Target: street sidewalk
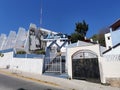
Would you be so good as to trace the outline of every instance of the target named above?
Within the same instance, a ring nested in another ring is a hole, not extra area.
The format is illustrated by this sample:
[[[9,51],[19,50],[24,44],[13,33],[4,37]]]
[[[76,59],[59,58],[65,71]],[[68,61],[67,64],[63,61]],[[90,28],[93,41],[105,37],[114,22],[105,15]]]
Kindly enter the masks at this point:
[[[66,78],[62,78],[56,77],[45,75],[34,74],[25,72],[21,72],[19,71],[17,72],[12,70],[6,69],[0,69],[0,73],[6,74],[11,76],[15,76],[17,75],[19,77],[29,79],[35,81],[42,82],[40,83],[51,85],[62,88],[65,90],[91,90],[89,89],[94,90],[120,90],[120,88],[115,87],[107,86],[100,84],[88,82],[87,81],[77,80],[71,79],[73,80],[69,80]]]

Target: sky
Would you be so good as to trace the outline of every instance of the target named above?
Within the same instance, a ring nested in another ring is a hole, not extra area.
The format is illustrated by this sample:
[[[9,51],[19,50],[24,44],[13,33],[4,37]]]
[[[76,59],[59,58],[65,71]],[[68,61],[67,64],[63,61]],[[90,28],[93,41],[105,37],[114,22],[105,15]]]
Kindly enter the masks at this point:
[[[18,32],[18,28],[20,27],[24,27],[27,31],[31,22],[37,25],[37,27],[41,27],[47,29],[58,32],[61,32],[65,34],[70,34],[74,32],[75,28],[75,23],[84,21],[85,20],[89,27],[87,34],[87,37],[91,37],[93,35],[98,33],[102,28],[110,26],[113,23],[117,20],[120,19],[120,0],[42,0],[42,25],[40,25],[40,16],[41,0],[0,0],[0,34],[3,33],[4,33],[8,35],[11,30]]]

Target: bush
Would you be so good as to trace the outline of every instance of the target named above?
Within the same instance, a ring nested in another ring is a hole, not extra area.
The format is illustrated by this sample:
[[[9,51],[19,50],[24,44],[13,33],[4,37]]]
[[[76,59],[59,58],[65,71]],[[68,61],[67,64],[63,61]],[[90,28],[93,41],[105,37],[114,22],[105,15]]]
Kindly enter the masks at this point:
[[[35,54],[45,54],[45,50],[41,49],[37,49],[39,50],[35,50],[34,53]]]
[[[0,57],[3,57],[5,55],[1,53],[0,52]]]
[[[26,54],[26,52],[24,51],[17,51],[16,55],[17,54]]]

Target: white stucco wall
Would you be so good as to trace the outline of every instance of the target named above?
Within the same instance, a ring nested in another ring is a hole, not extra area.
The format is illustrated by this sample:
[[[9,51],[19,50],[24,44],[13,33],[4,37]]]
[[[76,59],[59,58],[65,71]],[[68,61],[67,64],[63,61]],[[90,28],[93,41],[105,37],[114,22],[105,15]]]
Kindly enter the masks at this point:
[[[116,55],[120,54],[120,45],[114,48],[111,48],[113,49],[109,51],[104,54],[104,56],[111,55]]]
[[[120,78],[120,61],[108,60],[105,58],[100,58],[102,59],[101,66],[102,64],[102,69],[103,81],[104,79],[103,83],[106,83],[106,79],[109,78]]]
[[[26,72],[38,74],[42,74],[43,64],[43,59],[39,59],[29,58],[13,58],[12,62],[11,60],[10,69],[14,70],[12,69],[14,69]],[[16,68],[17,67],[19,68]]]
[[[112,42],[111,33],[107,33],[106,35],[105,33],[105,38],[106,48],[109,49],[109,47],[113,47]],[[108,38],[109,36],[109,40]]]
[[[111,27],[110,30],[111,28],[110,33],[105,34],[105,41],[107,49],[109,49],[109,47],[112,47],[119,43],[120,43],[119,37],[120,35],[120,28],[114,31],[112,31]],[[108,38],[109,36],[109,40]]]
[[[4,54],[4,56],[2,57],[0,57],[0,68],[6,68],[7,65],[10,65],[10,63],[13,57],[13,52],[7,52],[2,54]]]
[[[113,31],[111,32],[112,44],[114,46],[119,43],[120,43],[119,37],[120,35],[120,28],[115,31]]]
[[[43,59],[39,58],[13,58],[13,52],[11,51],[12,52],[8,52],[4,53],[4,57],[0,57],[0,68],[6,68],[8,64],[9,66],[10,64],[10,69],[13,70],[18,70],[22,72],[22,71],[32,73],[38,74],[42,74],[43,66]],[[17,67],[19,68],[16,68]]]

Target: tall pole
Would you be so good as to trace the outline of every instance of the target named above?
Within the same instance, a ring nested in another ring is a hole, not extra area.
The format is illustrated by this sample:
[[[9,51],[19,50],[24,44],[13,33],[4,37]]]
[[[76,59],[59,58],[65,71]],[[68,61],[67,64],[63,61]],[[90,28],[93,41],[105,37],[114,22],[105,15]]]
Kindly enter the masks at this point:
[[[41,2],[40,7],[40,29],[42,26],[42,0],[41,0],[40,4]]]

